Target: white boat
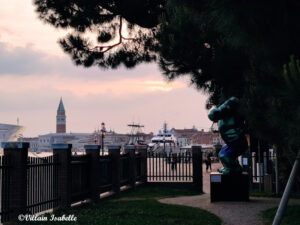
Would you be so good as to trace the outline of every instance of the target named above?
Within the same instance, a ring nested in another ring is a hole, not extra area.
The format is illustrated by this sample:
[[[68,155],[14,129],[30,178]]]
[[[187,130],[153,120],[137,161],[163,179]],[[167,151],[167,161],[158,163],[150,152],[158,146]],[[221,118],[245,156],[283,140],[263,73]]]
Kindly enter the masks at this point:
[[[154,153],[165,153],[170,154],[168,153],[172,152],[174,153],[179,152],[179,148],[177,145],[177,141],[175,137],[170,130],[167,129],[167,123],[164,123],[163,128],[162,130],[159,130],[158,134],[152,138],[150,143],[148,144],[149,148],[150,151]]]

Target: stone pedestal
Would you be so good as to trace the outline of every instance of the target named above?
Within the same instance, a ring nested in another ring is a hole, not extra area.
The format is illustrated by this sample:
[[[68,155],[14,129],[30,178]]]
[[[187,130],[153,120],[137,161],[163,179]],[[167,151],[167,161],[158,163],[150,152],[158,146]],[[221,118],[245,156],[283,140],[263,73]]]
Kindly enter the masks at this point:
[[[9,220],[16,221],[18,217],[18,215],[26,213],[27,193],[27,163],[29,143],[19,142],[3,142],[2,147],[4,150],[4,156],[9,157],[9,162],[10,160],[8,171],[8,179],[3,178],[1,177],[0,179],[4,180],[9,183],[7,185],[8,192],[8,196],[5,196],[7,201],[6,203],[9,211],[8,218]]]
[[[136,184],[136,160],[135,151],[136,149],[134,145],[128,145],[126,146],[125,147],[125,152],[128,153],[129,153],[129,183],[132,188],[135,189],[136,187],[135,182]]]
[[[193,172],[193,182],[196,190],[200,192],[203,192],[203,184],[202,167],[202,150],[201,146],[194,146],[196,145],[192,146],[192,154]]]
[[[100,194],[99,190],[100,182],[100,165],[99,161],[100,155],[100,145],[84,145],[85,151],[86,151],[86,155],[89,155],[90,157],[90,165],[89,178],[90,196],[91,200],[95,202],[99,200]]]
[[[108,148],[109,155],[111,156],[112,162],[112,190],[118,195],[120,192],[120,165],[121,167],[120,160],[120,152],[121,146],[119,145],[109,145]]]
[[[140,163],[141,169],[141,177],[140,181],[144,183],[148,182],[147,181],[147,150],[148,146],[146,145],[138,145],[140,146],[136,146],[139,153],[140,153],[141,161],[141,165]]]
[[[71,154],[72,144],[52,144],[53,153],[54,157],[54,162],[59,164],[57,173],[58,178],[57,182],[58,190],[58,195],[60,198],[58,205],[58,208],[66,208],[71,206],[71,163],[70,165],[71,159]]]
[[[224,175],[218,172],[212,172],[210,175],[210,182],[211,198],[211,202],[222,201],[249,201],[249,178],[247,173],[243,173],[238,175]]]

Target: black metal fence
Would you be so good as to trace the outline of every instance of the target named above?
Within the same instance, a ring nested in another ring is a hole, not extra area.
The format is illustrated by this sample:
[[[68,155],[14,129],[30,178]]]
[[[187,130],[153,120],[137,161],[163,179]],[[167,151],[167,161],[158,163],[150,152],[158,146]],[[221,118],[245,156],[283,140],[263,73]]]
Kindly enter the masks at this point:
[[[127,185],[129,182],[129,174],[130,176],[129,169],[129,153],[125,153],[127,154],[122,154],[120,157],[120,184],[123,185]]]
[[[0,156],[0,182],[1,200],[0,211],[1,221],[4,222],[17,219],[20,214],[28,213],[33,214],[52,209],[56,207],[69,207],[73,203],[89,199],[93,201],[97,201],[102,193],[108,191],[112,191],[118,194],[122,185],[126,185],[135,189],[136,181],[147,182],[147,177],[149,182],[163,181],[170,182],[192,182],[202,191],[202,169],[201,148],[193,149],[193,157],[187,154],[173,154],[165,155],[161,154],[147,155],[147,146],[129,147],[126,154],[120,154],[120,146],[111,146],[109,149],[109,155],[100,155],[99,146],[91,145],[85,146],[86,150],[86,155],[71,155],[71,144],[55,144],[53,147],[53,156],[39,158],[35,157],[28,157],[28,151],[29,143],[14,142],[5,144],[4,151],[5,156]]]
[[[89,194],[89,164],[89,155],[81,155],[77,156],[72,156],[71,159],[71,200],[72,202],[76,202],[87,198]]]
[[[99,160],[100,166],[100,185],[99,189],[100,193],[103,193],[112,189],[112,159],[110,155],[103,155],[105,156],[100,156]]]
[[[157,153],[159,154],[148,153],[147,157],[147,161],[148,165],[147,172],[148,182],[193,182],[193,172],[192,157],[190,154],[178,153],[163,154]]]
[[[137,152],[135,156],[136,160],[136,179],[138,182],[141,178],[141,154]]]
[[[50,209],[55,208],[59,199],[58,195],[57,184],[57,171],[58,163],[54,163],[54,156],[47,157],[39,158],[32,157],[28,157],[27,172],[27,212],[31,214],[37,213],[43,211]]]
[[[9,181],[10,175],[9,177],[10,164],[10,160],[8,156],[0,156],[0,192],[1,190],[0,199],[1,197],[0,206],[0,214],[1,222],[5,222],[9,220],[9,203],[8,199],[9,193]]]
[[[250,175],[250,180],[251,188],[253,189],[257,189],[261,191],[264,189],[266,181],[270,183],[266,186],[270,186],[270,189],[274,190],[275,188],[275,172],[276,154],[275,154],[271,152],[267,154],[265,151],[261,157],[257,153],[253,152],[248,158],[248,171]],[[265,179],[268,178],[268,180]]]

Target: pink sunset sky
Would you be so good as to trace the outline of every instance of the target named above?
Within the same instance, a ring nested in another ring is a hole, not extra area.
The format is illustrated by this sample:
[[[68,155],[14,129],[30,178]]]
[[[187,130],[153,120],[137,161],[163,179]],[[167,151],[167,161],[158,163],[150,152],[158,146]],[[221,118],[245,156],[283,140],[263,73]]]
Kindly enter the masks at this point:
[[[156,64],[144,64],[129,70],[125,68],[114,70],[102,70],[95,67],[87,69],[82,67],[76,67],[60,48],[56,41],[67,32],[61,30],[57,30],[50,26],[42,23],[37,17],[31,0],[0,0],[1,5],[0,12],[0,82],[1,86],[0,93],[0,123],[16,124],[19,117],[20,124],[26,127],[24,136],[34,136],[51,132],[55,132],[56,112],[60,97],[62,97],[65,106],[67,118],[67,132],[92,132],[99,127],[101,122],[105,122],[107,128],[122,133],[130,132],[127,124],[133,122],[145,125],[144,131],[156,133],[162,126],[165,120],[170,127],[181,128],[190,128],[194,125],[198,129],[208,129],[212,124],[207,118],[207,111],[205,107],[206,96],[202,93],[189,86],[189,81],[188,77],[175,80],[170,83],[166,82]]]

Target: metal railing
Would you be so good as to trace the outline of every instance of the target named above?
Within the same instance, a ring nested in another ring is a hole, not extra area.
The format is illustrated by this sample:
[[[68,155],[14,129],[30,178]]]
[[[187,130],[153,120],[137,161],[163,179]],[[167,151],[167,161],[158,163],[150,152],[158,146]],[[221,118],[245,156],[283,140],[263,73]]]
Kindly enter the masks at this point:
[[[59,200],[57,192],[57,169],[58,163],[54,163],[54,156],[50,156],[48,157],[38,158],[32,157],[28,157],[27,172],[27,209],[28,213],[32,214],[51,209],[57,206],[57,201]]]
[[[147,149],[143,147],[132,148],[131,146],[126,154],[120,154],[120,150],[118,146],[114,146],[110,149],[108,155],[101,156],[99,150],[99,146],[95,145],[86,146],[86,155],[72,155],[71,151],[72,146],[69,144],[57,144],[53,145],[53,156],[45,157],[28,157],[28,151],[29,143],[15,142],[5,144],[4,151],[4,156],[0,156],[0,195],[1,199],[0,211],[1,221],[4,222],[17,219],[18,215],[27,213],[34,214],[59,207],[70,207],[73,203],[82,201],[89,199],[93,201],[97,201],[102,193],[112,191],[117,194],[120,192],[120,187],[124,185],[134,189],[137,181],[143,182],[147,182],[147,160],[151,160],[146,157]],[[187,168],[188,158],[178,155],[176,165],[173,173],[171,177],[175,179],[186,178],[186,180],[192,176],[192,173],[187,174],[187,169],[184,169],[183,164]],[[172,160],[167,156],[165,160],[169,165]],[[190,173],[193,169],[189,168]]]
[[[100,156],[99,160],[100,166],[100,185],[99,190],[100,188],[100,193],[103,193],[112,189],[112,160],[110,155],[103,155],[105,156]]]
[[[129,182],[129,153],[125,153],[127,154],[122,154],[120,157],[120,184],[123,185],[127,185]]]
[[[161,153],[155,154],[148,153],[147,158],[148,167],[147,172],[148,181],[151,182],[193,182],[193,173],[192,156],[188,154],[178,153],[163,154]]]
[[[87,155],[81,155],[79,156],[73,156],[72,155],[70,165],[71,163],[71,201],[74,202],[83,200],[87,198],[89,194],[89,156]]]
[[[10,175],[9,177],[10,167],[10,158],[7,156],[0,156],[0,200],[0,214],[1,222],[4,222],[9,221],[9,211],[10,213],[9,206],[9,188],[8,183],[9,185],[9,181]]]
[[[136,161],[136,181],[139,181],[141,178],[141,154],[137,152],[135,156],[136,158],[135,157]]]

